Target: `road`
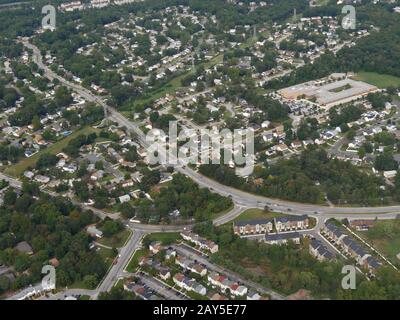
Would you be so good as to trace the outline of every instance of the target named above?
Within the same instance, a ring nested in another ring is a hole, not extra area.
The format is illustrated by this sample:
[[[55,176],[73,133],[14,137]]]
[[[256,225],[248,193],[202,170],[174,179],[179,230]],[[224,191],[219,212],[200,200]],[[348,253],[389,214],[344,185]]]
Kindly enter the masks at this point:
[[[375,214],[380,214],[378,218],[393,219],[400,211],[400,206],[380,207],[330,207],[292,202],[288,201],[268,198],[247,193],[221,184],[200,174],[192,169],[184,165],[177,160],[176,171],[181,172],[203,187],[209,188],[211,191],[231,198],[234,204],[234,208],[227,213],[213,220],[216,225],[220,225],[231,221],[247,208],[263,208],[267,205],[272,211],[279,212],[284,212],[296,215],[309,214],[310,216],[328,218],[332,217],[353,219],[360,218],[373,218]],[[113,265],[100,285],[96,290],[90,291],[92,297],[96,298],[100,292],[106,291],[110,290],[119,277],[124,275],[123,270],[135,249],[139,247],[141,238],[147,233],[170,231],[180,231],[191,225],[172,226],[144,225],[135,223],[127,224],[133,232],[132,236],[124,247],[120,249],[118,262]],[[125,127],[136,135],[139,142],[143,147],[148,147],[148,143],[138,125],[125,117],[113,108],[109,106],[99,97],[95,95],[88,90],[59,76],[43,64],[41,54],[37,47],[29,43],[25,38],[22,42],[25,46],[33,51],[33,59],[40,69],[44,70],[44,74],[49,80],[57,79],[64,85],[70,88],[89,101],[95,102],[104,107],[107,111],[107,116],[120,125]],[[17,180],[7,176],[0,174],[0,178],[7,180],[13,187],[20,187],[22,183]],[[100,210],[85,206],[75,201],[75,203],[85,208],[93,210],[99,217],[103,218],[111,214]],[[111,216],[113,219],[117,216]]]
[[[221,184],[215,181],[205,177],[181,163],[178,158],[176,167],[176,171],[183,173],[189,177],[200,185],[224,196],[230,196],[235,204],[243,207],[252,208],[264,208],[267,204],[273,211],[282,212],[291,212],[291,214],[320,214],[330,216],[349,217],[353,214],[372,214],[385,213],[390,215],[390,217],[395,217],[397,213],[400,213],[400,206],[368,207],[329,207],[318,205],[306,204],[277,199],[273,199],[244,192]],[[107,116],[136,135],[140,144],[144,147],[148,147],[149,143],[147,142],[144,134],[136,123],[128,119],[113,108],[105,103],[102,98],[95,95],[87,89],[64,79],[56,74],[45,65],[42,60],[41,54],[38,48],[30,43],[26,40],[21,40],[25,46],[33,51],[33,59],[38,66],[43,70],[46,77],[51,80],[56,78],[62,83],[70,88],[89,101],[95,102],[107,109]]]

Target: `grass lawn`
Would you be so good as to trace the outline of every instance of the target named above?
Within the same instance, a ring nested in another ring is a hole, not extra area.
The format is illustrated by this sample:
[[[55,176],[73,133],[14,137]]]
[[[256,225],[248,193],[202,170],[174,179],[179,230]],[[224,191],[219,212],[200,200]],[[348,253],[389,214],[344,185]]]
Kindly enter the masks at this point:
[[[70,141],[75,138],[79,135],[83,134],[87,135],[93,132],[97,132],[100,130],[87,126],[74,132],[70,135],[56,142],[50,146],[40,151],[29,158],[25,158],[20,161],[16,164],[7,168],[5,171],[6,174],[17,177],[21,176],[25,170],[29,167],[35,167],[37,161],[42,154],[46,153],[57,154],[61,152],[64,147],[66,147],[69,142]]]
[[[111,266],[116,256],[117,255],[114,255],[111,249],[103,248],[101,246],[97,252],[104,260],[108,268]]]
[[[135,251],[135,252],[128,264],[126,268],[127,271],[132,273],[135,272],[138,267],[139,259],[144,256],[147,252],[147,249],[142,248]]]
[[[118,248],[122,247],[131,235],[132,233],[129,229],[125,229],[111,237],[102,237],[104,238],[98,240],[97,242],[101,244],[109,247]]]
[[[400,253],[400,220],[395,220],[384,220],[376,221],[373,227],[369,230],[365,232],[357,232],[358,235],[363,238],[382,254],[394,264],[400,267],[400,260],[395,256]]]
[[[386,88],[392,86],[396,87],[400,86],[400,78],[395,76],[380,74],[372,72],[360,72],[356,74],[355,79],[358,80],[363,81],[376,86],[379,88]]]
[[[236,221],[251,220],[255,219],[266,218],[272,218],[285,216],[284,214],[272,212],[265,211],[261,209],[260,209],[252,208],[254,209],[249,209],[245,211],[239,216],[234,220]]]
[[[218,212],[214,214],[212,214],[211,219],[214,219],[219,217],[227,213],[233,209],[234,207],[233,203],[231,206],[230,206],[226,209],[222,211]]]
[[[156,233],[153,233],[146,236],[144,240],[145,241],[153,242],[154,241],[161,241],[163,245],[168,245],[180,239],[181,239],[180,233],[176,232],[160,232]]]

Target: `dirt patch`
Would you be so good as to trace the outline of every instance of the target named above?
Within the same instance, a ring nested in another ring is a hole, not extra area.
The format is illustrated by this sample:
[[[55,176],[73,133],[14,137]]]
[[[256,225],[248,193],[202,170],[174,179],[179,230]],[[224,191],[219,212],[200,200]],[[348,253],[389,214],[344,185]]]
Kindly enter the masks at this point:
[[[310,291],[309,291],[305,289],[299,289],[298,291],[288,296],[287,297],[288,300],[311,300],[311,295]]]

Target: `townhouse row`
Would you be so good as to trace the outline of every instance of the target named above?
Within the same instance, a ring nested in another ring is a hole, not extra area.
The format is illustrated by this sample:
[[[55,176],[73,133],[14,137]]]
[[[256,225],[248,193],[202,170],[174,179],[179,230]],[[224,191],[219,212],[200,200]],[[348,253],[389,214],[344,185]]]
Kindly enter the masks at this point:
[[[212,241],[201,237],[191,231],[187,230],[180,233],[180,234],[184,240],[188,241],[196,245],[199,249],[208,251],[212,253],[214,253],[218,252],[218,245]]]
[[[241,236],[244,235],[248,235],[268,233],[272,232],[275,226],[276,232],[281,232],[297,230],[301,230],[308,229],[310,225],[310,219],[306,214],[301,216],[290,216],[280,217],[268,219],[257,219],[249,220],[235,221],[233,224],[234,233]]]
[[[355,259],[358,265],[367,269],[371,272],[376,271],[381,265],[381,263],[373,257],[353,238],[345,233],[338,227],[333,224],[334,223],[327,222],[320,231],[324,236],[338,247],[340,248],[343,253]]]

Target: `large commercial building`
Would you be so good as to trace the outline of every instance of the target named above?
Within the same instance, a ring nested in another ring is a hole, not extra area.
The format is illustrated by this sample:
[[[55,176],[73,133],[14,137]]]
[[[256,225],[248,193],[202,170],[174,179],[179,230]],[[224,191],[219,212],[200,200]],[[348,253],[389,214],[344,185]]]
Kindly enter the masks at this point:
[[[371,85],[364,82],[355,80],[350,78],[345,74],[332,74],[331,76],[318,80],[311,81],[279,90],[278,92],[284,99],[293,100],[304,99],[312,101],[327,109],[340,104],[347,103],[379,90],[376,86]]]

